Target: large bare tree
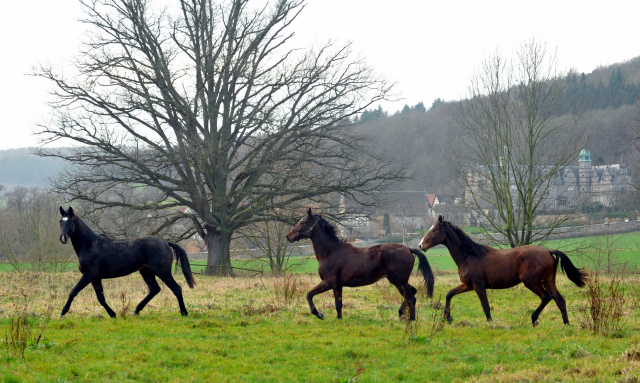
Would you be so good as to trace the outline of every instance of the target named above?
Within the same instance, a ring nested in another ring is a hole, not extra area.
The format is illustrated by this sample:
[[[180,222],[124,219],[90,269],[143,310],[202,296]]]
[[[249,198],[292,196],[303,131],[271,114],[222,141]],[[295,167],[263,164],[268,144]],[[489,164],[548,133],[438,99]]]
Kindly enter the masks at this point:
[[[453,115],[459,129],[459,137],[451,146],[449,161],[465,192],[466,201],[483,222],[500,234],[493,239],[515,247],[545,239],[561,224],[571,218],[581,204],[582,196],[561,180],[568,166],[575,160],[585,143],[575,131],[577,116],[560,109],[560,98],[566,85],[565,76],[559,71],[555,53],[538,41],[531,40],[524,43],[513,60],[497,53],[488,58],[472,78],[468,97],[457,104]],[[570,196],[569,200],[554,204],[556,196],[564,193]],[[546,219],[537,223],[536,218],[544,214]]]
[[[229,246],[233,232],[252,223],[283,219],[278,212],[295,203],[333,200],[324,197],[331,192],[355,197],[376,193],[402,177],[402,170],[389,158],[374,151],[349,123],[370,105],[387,97],[393,85],[375,75],[371,67],[353,53],[349,44],[339,46],[331,42],[313,49],[296,49],[291,44],[291,24],[304,8],[303,0],[247,1],[183,0],[166,6],[143,0],[80,0],[86,12],[87,38],[69,77],[45,65],[34,73],[52,82],[54,119],[41,125],[42,147],[59,139],[71,140],[78,146],[68,151],[40,149],[40,155],[61,157],[71,163],[70,169],[57,179],[55,187],[75,199],[90,202],[101,208],[118,207],[140,210],[172,212],[161,216],[151,233],[156,234],[187,219],[179,238],[199,233],[208,244],[208,270],[213,273],[226,273],[230,265]],[[155,197],[142,203],[113,198],[113,190],[124,187],[147,188]]]

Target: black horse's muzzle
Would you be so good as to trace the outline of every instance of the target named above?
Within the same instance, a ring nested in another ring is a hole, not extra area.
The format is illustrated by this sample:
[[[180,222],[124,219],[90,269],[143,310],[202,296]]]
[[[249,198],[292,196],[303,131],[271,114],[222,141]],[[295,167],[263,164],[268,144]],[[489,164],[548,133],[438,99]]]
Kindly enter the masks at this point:
[[[69,236],[66,234],[61,234],[60,238],[59,238],[61,243],[64,244],[66,244],[68,240]]]

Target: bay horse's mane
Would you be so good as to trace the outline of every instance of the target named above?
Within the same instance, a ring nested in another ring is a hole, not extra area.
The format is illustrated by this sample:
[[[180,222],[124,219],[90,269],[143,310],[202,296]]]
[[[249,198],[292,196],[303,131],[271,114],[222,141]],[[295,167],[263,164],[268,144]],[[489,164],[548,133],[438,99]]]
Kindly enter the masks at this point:
[[[331,239],[340,242],[344,242],[344,240],[338,237],[337,232],[337,228],[323,217],[320,215],[313,215],[318,218],[317,223],[317,225],[325,231],[330,238]]]
[[[462,246],[462,250],[470,255],[481,257],[485,255],[490,248],[487,246],[478,243],[472,240],[463,230],[447,221],[445,221],[454,232],[457,236],[460,241]]]

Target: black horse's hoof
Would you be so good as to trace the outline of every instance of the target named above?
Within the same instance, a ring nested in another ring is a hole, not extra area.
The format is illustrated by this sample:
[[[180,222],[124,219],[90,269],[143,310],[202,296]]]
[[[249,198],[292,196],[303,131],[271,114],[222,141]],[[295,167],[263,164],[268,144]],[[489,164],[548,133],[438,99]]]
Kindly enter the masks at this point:
[[[447,320],[447,321],[450,325],[453,321],[453,318],[452,317],[448,317]]]
[[[321,320],[324,320],[324,314],[319,312],[315,315]]]
[[[136,313],[135,311],[133,315],[138,316],[140,315],[140,313],[136,311]]]
[[[63,314],[62,313],[59,317],[59,319],[64,319],[65,315]]]
[[[537,320],[532,323],[533,327],[537,327],[539,324],[539,323]]]

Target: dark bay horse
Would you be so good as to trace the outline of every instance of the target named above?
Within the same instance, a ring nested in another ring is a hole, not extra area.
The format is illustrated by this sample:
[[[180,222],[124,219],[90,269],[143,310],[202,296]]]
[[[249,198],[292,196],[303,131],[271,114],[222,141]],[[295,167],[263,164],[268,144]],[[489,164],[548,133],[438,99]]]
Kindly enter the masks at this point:
[[[310,239],[319,264],[318,272],[322,282],[308,292],[307,297],[311,312],[320,319],[324,319],[324,315],[317,310],[313,302],[313,296],[332,289],[334,294],[336,311],[338,320],[342,318],[342,290],[344,286],[353,287],[369,285],[385,277],[395,286],[403,297],[404,301],[399,311],[400,316],[404,316],[404,309],[408,308],[411,320],[415,320],[416,289],[408,283],[410,275],[414,266],[414,255],[419,259],[419,269],[422,273],[429,298],[433,294],[434,276],[425,255],[420,251],[397,244],[389,243],[366,248],[357,248],[340,240],[336,234],[336,228],[321,216],[313,213],[309,208],[307,214],[287,235],[288,241],[292,243],[301,239]]]
[[[536,327],[538,317],[547,304],[553,299],[561,311],[564,324],[569,324],[565,300],[559,292],[555,283],[558,263],[570,280],[579,287],[584,287],[587,275],[583,270],[575,267],[566,254],[558,250],[549,250],[543,247],[530,245],[506,249],[496,249],[476,243],[460,229],[439,216],[438,220],[431,228],[419,244],[420,249],[425,251],[437,245],[442,244],[447,247],[453,259],[458,267],[458,271],[462,284],[447,293],[444,314],[451,323],[450,303],[453,296],[474,289],[479,298],[488,321],[492,321],[486,289],[506,289],[517,285],[522,282],[529,289],[541,298],[541,303],[531,316],[532,324]]]
[[[67,301],[62,310],[60,319],[67,313],[73,300],[78,293],[90,283],[93,285],[98,300],[112,318],[116,318],[116,313],[106,304],[101,279],[117,278],[139,271],[149,288],[149,293],[137,306],[134,314],[137,315],[153,297],[159,293],[161,289],[156,280],[156,275],[166,284],[177,297],[182,316],[188,315],[183,300],[181,288],[174,279],[171,273],[174,252],[181,265],[187,283],[191,289],[195,284],[186,253],[179,245],[152,236],[127,239],[113,239],[105,235],[94,233],[75,213],[70,206],[67,212],[60,206],[62,217],[60,221],[61,229],[60,241],[65,245],[70,238],[79,260],[79,267],[82,277],[70,293]]]

